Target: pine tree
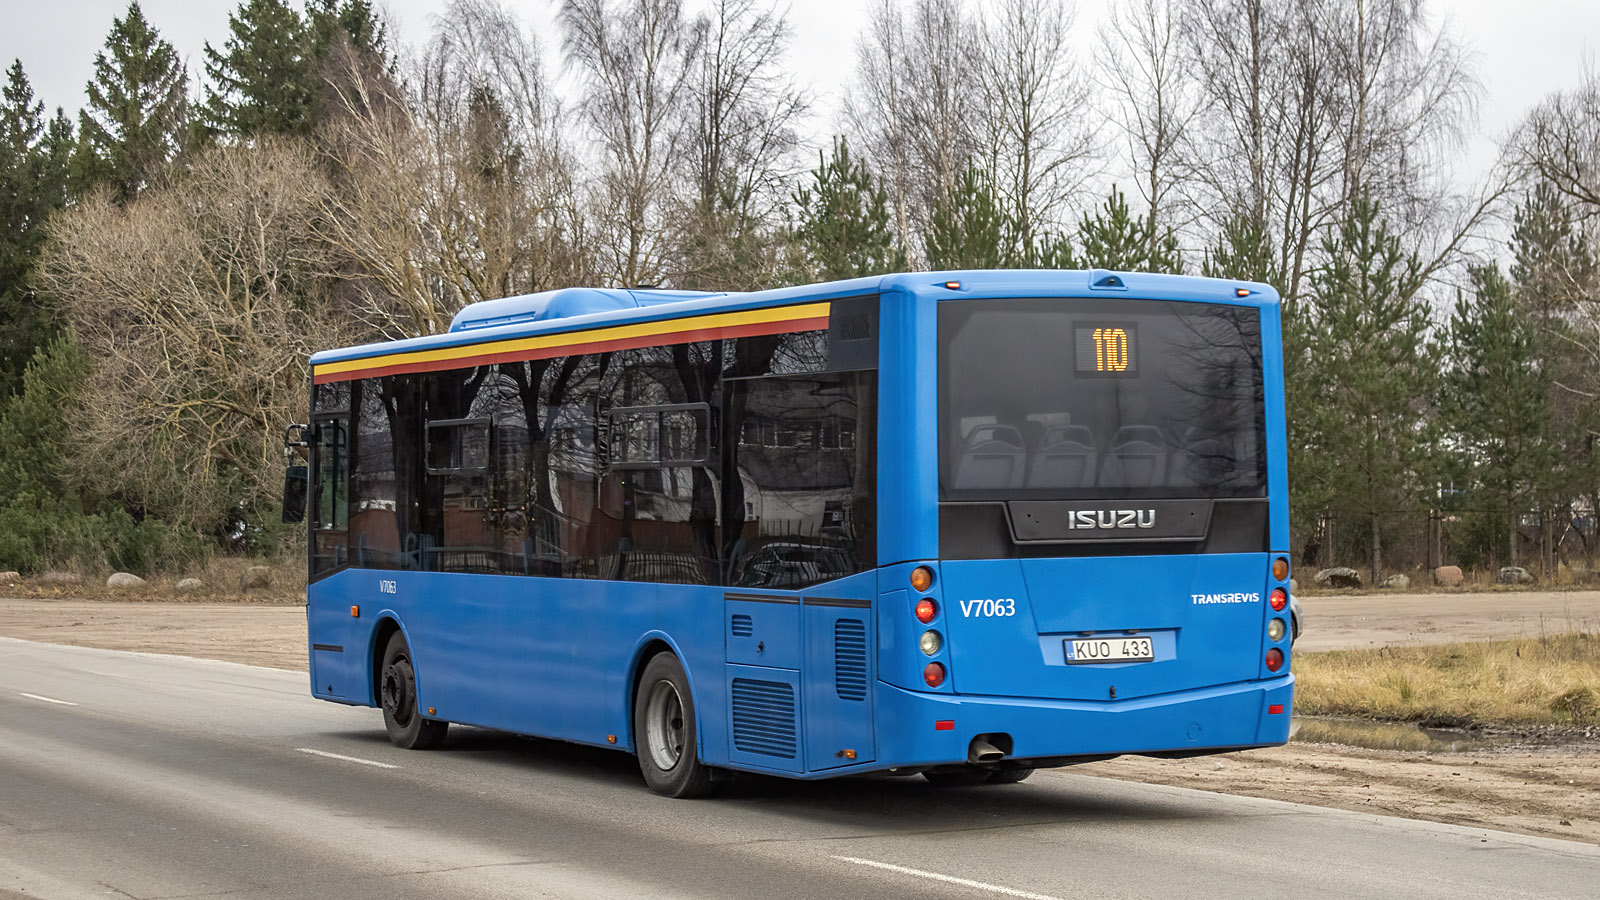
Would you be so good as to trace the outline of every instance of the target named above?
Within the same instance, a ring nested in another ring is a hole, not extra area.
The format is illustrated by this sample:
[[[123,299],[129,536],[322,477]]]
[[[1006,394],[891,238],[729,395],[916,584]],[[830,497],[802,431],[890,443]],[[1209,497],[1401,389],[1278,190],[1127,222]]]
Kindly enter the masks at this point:
[[[326,60],[337,43],[346,42],[357,52],[383,58],[388,55],[387,29],[379,18],[370,0],[307,0],[305,18],[311,33],[313,59]]]
[[[1358,196],[1337,231],[1323,241],[1324,266],[1314,272],[1306,301],[1302,376],[1290,387],[1291,429],[1291,491],[1301,503],[1366,523],[1369,531],[1369,572],[1375,581],[1382,571],[1382,530],[1386,516],[1415,508],[1425,492],[1433,442],[1425,402],[1432,395],[1437,372],[1437,348],[1428,341],[1429,307],[1419,293],[1424,280],[1417,256],[1402,249],[1399,237],[1390,232],[1376,201]]]
[[[1007,246],[1007,221],[987,175],[970,166],[962,174],[954,188],[936,207],[930,220],[924,251],[932,269],[989,269],[1004,266],[1011,255]]]
[[[1278,286],[1283,283],[1282,272],[1273,248],[1271,234],[1264,223],[1246,214],[1238,214],[1228,220],[1213,247],[1207,250],[1201,266],[1201,274],[1207,277],[1235,280],[1247,280]]]
[[[1561,448],[1551,466],[1538,471],[1538,505],[1545,514],[1544,544],[1547,570],[1555,566],[1552,516],[1571,505],[1575,497],[1588,496],[1591,507],[1600,509],[1600,454],[1595,453],[1591,435],[1600,429],[1600,407],[1594,400],[1600,393],[1593,324],[1600,319],[1600,262],[1597,258],[1592,234],[1581,223],[1565,197],[1548,183],[1539,183],[1516,211],[1513,229],[1511,279],[1519,312],[1532,322],[1532,345],[1529,353],[1547,379],[1547,438]]]
[[[229,16],[230,37],[225,41],[221,53],[208,42],[204,48],[206,76],[210,79],[202,112],[203,123],[212,133],[239,136],[263,134],[303,134],[309,131],[317,91],[311,55],[313,37],[306,21],[283,0],[248,0]]]
[[[795,236],[821,279],[828,280],[850,278],[890,272],[902,255],[895,248],[890,226],[886,191],[877,184],[864,162],[851,157],[846,140],[837,136],[830,155],[819,155],[819,167],[812,172],[812,186],[798,189],[795,196],[799,219]]]
[[[1176,237],[1169,228],[1164,234],[1152,239],[1152,225],[1147,219],[1132,217],[1126,198],[1114,185],[1102,209],[1082,216],[1078,232],[1082,253],[1079,263],[1084,266],[1124,271],[1142,271],[1178,274],[1183,270]]]
[[[1518,520],[1540,485],[1558,464],[1558,453],[1553,439],[1549,374],[1539,365],[1537,326],[1517,303],[1512,287],[1496,264],[1470,269],[1473,293],[1459,293],[1447,332],[1450,366],[1444,377],[1441,410],[1475,461],[1478,481],[1501,515],[1509,542],[1509,564],[1518,565]]]
[[[302,16],[284,0],[245,0],[229,18],[230,35],[220,51],[207,43],[204,49],[206,75],[209,80],[201,116],[208,135],[243,137],[266,134],[308,134],[317,120],[328,59],[343,47],[382,58],[386,52],[386,31],[367,0],[309,0]]]
[[[72,125],[60,111],[48,123],[43,117],[43,104],[36,100],[19,60],[8,69],[0,107],[0,400],[20,388],[23,369],[37,347],[47,342],[51,329],[49,312],[31,284],[33,269],[44,238],[43,224],[51,213],[66,204],[66,186],[72,143]]]
[[[187,73],[175,49],[147,21],[135,0],[122,18],[114,20],[103,51],[96,54],[94,78],[87,83],[88,103],[79,114],[80,141],[76,169],[81,185],[110,184],[125,202],[131,200],[180,153],[188,121]]]

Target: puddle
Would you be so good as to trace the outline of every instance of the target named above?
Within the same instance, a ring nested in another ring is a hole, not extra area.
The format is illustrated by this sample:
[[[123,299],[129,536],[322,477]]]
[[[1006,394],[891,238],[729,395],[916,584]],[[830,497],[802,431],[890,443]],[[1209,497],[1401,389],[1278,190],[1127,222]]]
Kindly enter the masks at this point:
[[[1452,728],[1428,728],[1417,724],[1385,722],[1349,718],[1296,716],[1291,741],[1310,743],[1334,743],[1374,749],[1451,753],[1507,747],[1518,742],[1515,735],[1493,735]]]

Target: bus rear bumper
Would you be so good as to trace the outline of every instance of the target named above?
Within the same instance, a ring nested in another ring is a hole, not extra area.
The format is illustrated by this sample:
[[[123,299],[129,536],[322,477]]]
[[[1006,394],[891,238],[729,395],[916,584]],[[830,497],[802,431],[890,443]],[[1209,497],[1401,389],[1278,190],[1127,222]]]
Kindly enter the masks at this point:
[[[1062,758],[1127,754],[1195,755],[1222,750],[1281,745],[1288,740],[1294,677],[1289,673],[1283,677],[1118,701],[1095,702],[926,693],[910,691],[880,682],[877,687],[879,729],[878,767],[916,767],[966,762],[973,739],[980,735],[1003,735],[1011,746],[1001,745],[1007,760],[1037,760],[1046,765],[1070,761]]]

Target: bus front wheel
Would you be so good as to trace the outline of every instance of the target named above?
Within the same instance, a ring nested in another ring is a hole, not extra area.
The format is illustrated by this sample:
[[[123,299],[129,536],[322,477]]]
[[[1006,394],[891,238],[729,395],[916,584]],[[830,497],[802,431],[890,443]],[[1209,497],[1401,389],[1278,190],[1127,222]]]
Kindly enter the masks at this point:
[[[655,655],[645,666],[635,699],[633,717],[635,748],[643,776],[648,786],[657,793],[674,798],[704,797],[713,789],[710,769],[698,760],[695,710],[685,671],[676,656],[666,652]]]
[[[449,722],[425,719],[418,710],[415,672],[408,646],[402,634],[397,631],[388,640],[379,671],[379,691],[386,731],[391,743],[403,749],[433,749],[442,743],[448,730]]]

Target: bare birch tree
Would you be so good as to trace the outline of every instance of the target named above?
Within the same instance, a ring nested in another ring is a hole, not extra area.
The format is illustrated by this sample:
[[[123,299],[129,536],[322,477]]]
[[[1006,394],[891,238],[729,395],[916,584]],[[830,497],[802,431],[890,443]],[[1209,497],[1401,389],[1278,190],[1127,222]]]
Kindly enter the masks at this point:
[[[462,0],[454,5],[411,75],[412,94],[382,74],[353,64],[336,82],[339,112],[319,137],[337,177],[316,225],[317,235],[344,258],[350,311],[376,335],[400,337],[444,331],[455,313],[467,303],[592,280],[592,270],[583,250],[585,222],[574,200],[573,163],[558,137],[562,113],[548,86],[536,41],[506,9],[486,0]]]
[[[845,102],[845,118],[868,159],[873,161],[888,189],[895,227],[903,248],[921,247],[934,211],[957,186],[980,144],[981,94],[978,64],[983,58],[981,25],[962,0],[915,0],[907,14],[887,0],[874,8],[866,34],[858,41],[855,83]]]
[[[980,65],[985,132],[980,141],[993,182],[1016,232],[1014,241],[1023,260],[1036,258],[1043,250],[1046,232],[1067,222],[1070,205],[1100,168],[1087,79],[1071,51],[1070,34],[1074,9],[1064,0],[1000,0],[984,23]]]
[[[1196,80],[1188,75],[1181,51],[1174,0],[1124,0],[1110,9],[1108,20],[1100,29],[1100,44],[1106,48],[1106,61],[1099,78],[1109,116],[1119,122],[1126,139],[1135,183],[1146,205],[1146,259],[1157,257],[1164,232],[1187,224],[1181,206],[1189,176],[1186,166],[1188,130],[1200,107]]]
[[[601,146],[597,185],[591,211],[595,239],[602,248],[601,277],[625,286],[658,282],[665,271],[667,250],[666,214],[675,207],[682,186],[674,177],[683,86],[688,73],[687,59],[694,55],[693,34],[686,26],[678,0],[563,0],[559,12],[566,54],[585,84],[580,108],[586,124]]]
[[[798,140],[796,129],[807,108],[807,100],[782,68],[791,33],[785,16],[759,0],[713,0],[708,11],[693,22],[693,46],[700,48],[686,75],[679,163],[687,168],[689,187],[673,228],[678,246],[676,279],[686,287],[743,290],[772,284],[781,242],[774,233],[788,192]]]

